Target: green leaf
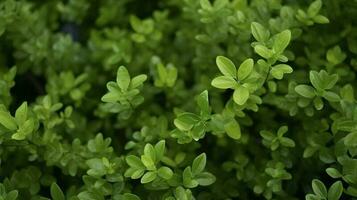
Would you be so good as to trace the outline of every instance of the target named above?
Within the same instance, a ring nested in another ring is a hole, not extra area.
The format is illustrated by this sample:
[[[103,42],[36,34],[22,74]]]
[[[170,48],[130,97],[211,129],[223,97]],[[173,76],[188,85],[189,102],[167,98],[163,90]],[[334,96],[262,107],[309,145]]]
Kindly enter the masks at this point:
[[[252,72],[254,64],[254,60],[250,58],[242,62],[243,63],[239,66],[238,71],[238,76],[237,74],[238,80],[240,80],[241,81],[247,78]]]
[[[324,88],[323,89],[323,84],[318,72],[314,71],[310,71],[309,76],[311,82],[313,86],[317,89],[323,90]]]
[[[327,190],[325,186],[320,180],[316,179],[315,178],[312,182],[312,188],[315,194],[322,198],[327,197]]]
[[[328,200],[339,200],[343,192],[343,186],[341,181],[338,181],[336,182],[329,188],[328,193]]]
[[[55,183],[52,183],[50,190],[51,196],[53,200],[65,200],[65,197],[62,191],[59,186]]]
[[[17,125],[15,120],[11,115],[9,112],[4,111],[0,111],[0,124],[4,126],[6,128],[12,131],[15,131],[17,129]]]
[[[147,172],[143,175],[145,176],[142,176],[141,181],[142,184],[145,184],[151,182],[156,179],[157,175],[157,173],[155,172]]]
[[[314,22],[315,22],[319,24],[326,24],[330,22],[328,18],[322,15],[317,15],[313,18]]]
[[[268,59],[272,57],[273,56],[273,52],[269,49],[266,47],[262,45],[256,45],[254,48],[255,52],[262,57],[266,59]]]
[[[16,110],[15,117],[16,120],[18,124],[23,124],[25,121],[26,120],[28,111],[27,102],[23,102],[20,107]]]
[[[197,174],[201,173],[204,169],[206,165],[206,155],[207,154],[203,153],[201,154],[194,159],[192,166],[192,172],[194,175]]]
[[[145,167],[141,161],[139,157],[132,155],[128,155],[130,156],[127,156],[125,160],[126,160],[127,164],[132,167],[139,169],[143,169],[144,168],[145,170]]]
[[[186,113],[181,113],[174,121],[175,126],[179,129],[183,131],[187,131],[191,129],[195,124],[199,122],[200,118],[196,114],[185,112]]]
[[[266,29],[260,24],[256,22],[252,22],[251,25],[251,31],[254,38],[259,42],[264,42],[268,40],[270,35],[269,31]]]
[[[357,147],[357,132],[351,132],[353,133],[349,133],[344,139],[344,144],[349,147]]]
[[[165,140],[162,140],[160,141],[156,144],[154,148],[155,148],[156,156],[157,160],[159,161],[163,158],[165,151]]]
[[[330,177],[335,178],[339,178],[343,175],[336,169],[334,168],[328,168],[327,167],[326,172]]]
[[[279,139],[280,142],[283,146],[288,147],[295,147],[295,142],[291,139],[286,137],[282,137],[280,138]]]
[[[117,72],[117,78],[116,80],[118,85],[122,91],[126,91],[128,89],[130,82],[130,76],[128,71],[124,66],[120,66]]]
[[[339,102],[340,100],[340,98],[336,93],[328,91],[326,92],[324,92],[323,97],[327,100],[331,102]]]
[[[197,103],[200,108],[201,112],[203,116],[208,117],[210,115],[211,109],[209,105],[208,92],[207,90],[206,90],[201,93],[196,98]]]
[[[165,167],[162,167],[158,169],[158,176],[162,177],[162,178],[167,180],[171,179],[172,175],[173,177],[173,172],[170,168],[163,166]]]
[[[236,89],[235,90],[233,94],[233,98],[234,102],[238,104],[238,105],[242,105],[245,104],[249,97],[249,90],[243,86],[240,86]]]
[[[216,181],[216,177],[212,174],[208,172],[204,172],[202,173],[201,173],[195,176],[195,180],[197,181],[199,185],[203,186],[207,186],[212,184]]]
[[[291,34],[290,30],[285,30],[275,35],[275,38],[273,46],[274,51],[279,54],[283,52],[288,45],[291,39]]]
[[[148,156],[154,163],[157,161],[156,152],[155,148],[150,144],[146,144],[144,148],[144,155]]]
[[[222,89],[235,88],[233,87],[237,84],[236,79],[235,81],[232,77],[224,76],[220,76],[215,78],[214,78],[211,83],[211,85],[217,88]]]
[[[122,196],[123,199],[121,200],[139,200],[141,199],[137,196],[133,194],[127,193],[123,194],[123,198]]]
[[[288,74],[293,72],[293,70],[289,65],[283,64],[279,64],[272,67],[272,68],[270,72],[271,72],[271,74],[274,78],[279,79],[279,80],[283,78],[284,74]]]
[[[223,75],[228,77],[235,78],[236,78],[236,68],[233,62],[229,59],[223,56],[217,56],[216,61],[216,63],[219,69]]]
[[[321,0],[316,0],[312,3],[311,3],[307,11],[307,13],[309,17],[313,17],[317,15],[319,12],[321,8],[322,4]]]
[[[224,125],[225,132],[226,131],[228,136],[232,138],[237,140],[240,139],[241,135],[241,131],[240,126],[238,122],[235,120],[233,119],[231,120],[227,123]]]
[[[142,85],[144,81],[145,82],[147,79],[147,75],[142,74],[137,76],[136,76],[131,80],[130,84],[130,88],[132,88],[133,89],[138,87]]]
[[[295,87],[295,91],[300,95],[302,96],[310,99],[315,97],[315,92],[314,88],[310,87],[312,86],[306,85],[299,85]]]

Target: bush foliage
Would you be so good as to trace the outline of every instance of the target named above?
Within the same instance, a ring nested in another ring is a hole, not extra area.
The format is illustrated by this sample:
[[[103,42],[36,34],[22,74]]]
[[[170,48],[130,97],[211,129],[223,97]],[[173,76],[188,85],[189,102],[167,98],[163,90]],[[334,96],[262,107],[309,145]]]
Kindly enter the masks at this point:
[[[357,0],[168,0],[164,1],[130,0],[1,0],[0,5],[0,199],[63,200],[122,200],[263,199],[287,200],[291,199],[324,200],[357,199],[357,103],[354,96],[357,66]]]

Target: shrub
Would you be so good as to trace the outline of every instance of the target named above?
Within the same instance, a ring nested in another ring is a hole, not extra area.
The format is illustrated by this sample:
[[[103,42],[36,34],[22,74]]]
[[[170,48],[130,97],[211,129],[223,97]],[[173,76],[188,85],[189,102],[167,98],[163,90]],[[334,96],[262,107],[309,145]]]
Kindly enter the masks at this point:
[[[357,66],[357,32],[356,28],[357,4],[355,0],[323,0],[308,1],[286,0],[168,0],[164,1],[126,0],[58,0],[46,1],[24,0],[2,0],[0,7],[0,199],[102,200],[107,199],[119,200],[158,199],[168,200],[213,199],[283,199],[332,200],[357,198],[357,104],[354,96]]]

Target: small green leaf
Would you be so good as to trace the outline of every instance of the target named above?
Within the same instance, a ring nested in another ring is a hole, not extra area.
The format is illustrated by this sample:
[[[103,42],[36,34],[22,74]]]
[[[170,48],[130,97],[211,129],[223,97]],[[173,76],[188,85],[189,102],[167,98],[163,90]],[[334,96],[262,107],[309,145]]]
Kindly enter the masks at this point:
[[[195,175],[195,180],[197,181],[199,185],[203,186],[207,186],[212,184],[216,181],[216,177],[212,174],[208,172],[205,172],[201,173],[196,176]]]
[[[15,114],[15,118],[18,124],[23,124],[25,121],[27,117],[28,109],[27,102],[23,102],[20,107],[16,110]]]
[[[219,69],[224,76],[233,77],[231,78],[236,78],[236,68],[233,62],[229,59],[223,56],[217,56],[216,61],[216,63]]]
[[[300,95],[302,96],[310,99],[315,97],[315,92],[314,88],[310,87],[312,86],[306,85],[299,85],[295,87],[295,91]]]
[[[238,122],[235,120],[233,119],[231,120],[227,123],[224,125],[225,132],[226,131],[228,136],[232,138],[237,140],[240,139],[241,135],[241,131],[240,126]]]
[[[286,137],[283,137],[279,138],[279,140],[281,144],[282,145],[286,147],[295,147],[295,142],[291,139]]]
[[[323,89],[323,84],[318,72],[314,71],[310,71],[309,76],[310,80],[312,84],[316,89],[320,89],[323,90],[324,88]]]
[[[137,76],[136,76],[131,80],[130,84],[130,88],[132,88],[133,89],[138,87],[143,84],[143,81],[144,83],[147,79],[147,75],[142,74]]]
[[[171,178],[173,175],[173,171],[169,168],[164,166],[164,167],[159,168],[158,171],[158,176],[159,176],[167,180],[171,179]]]
[[[117,72],[117,78],[116,80],[118,85],[121,89],[122,91],[126,91],[128,89],[130,82],[130,76],[128,71],[124,66],[120,66]]]
[[[51,196],[53,200],[65,200],[65,197],[62,191],[59,186],[55,183],[52,183],[50,190]]]
[[[196,98],[197,103],[200,108],[201,112],[201,116],[202,115],[206,117],[208,117],[210,115],[211,109],[209,105],[208,92],[207,90],[206,90],[201,93]]]
[[[288,45],[290,41],[291,37],[291,33],[290,30],[285,30],[275,35],[275,39],[274,41],[273,48],[276,53],[281,54],[285,49]]]
[[[126,160],[127,164],[132,167],[139,169],[145,168],[145,167],[141,161],[139,157],[132,155],[128,155],[130,156],[127,156],[125,160]]]
[[[311,3],[307,11],[307,13],[309,17],[313,17],[317,15],[319,12],[321,8],[322,4],[321,0],[316,0],[312,3]]]
[[[233,94],[233,98],[234,102],[238,104],[238,105],[242,105],[245,104],[249,97],[249,90],[243,86],[240,86],[236,89],[235,90]]]
[[[283,78],[284,74],[288,74],[293,72],[293,70],[289,65],[285,64],[279,64],[272,67],[271,72],[270,70],[272,76],[277,79],[279,79],[279,80]]]
[[[344,144],[349,147],[356,147],[357,145],[357,132],[351,132],[353,133],[349,133],[344,139]]]
[[[192,166],[192,172],[193,174],[197,174],[201,173],[204,169],[206,165],[206,155],[207,154],[203,153],[201,154],[194,159]]]
[[[312,188],[315,194],[322,198],[326,198],[327,196],[327,190],[325,186],[320,180],[316,179],[315,178],[312,182]]]
[[[273,52],[269,49],[266,47],[262,45],[256,45],[254,48],[255,52],[262,57],[266,59],[268,59],[272,57],[273,56]]]
[[[330,177],[335,178],[339,178],[343,175],[336,169],[334,168],[328,168],[327,167],[326,172]]]
[[[247,78],[252,72],[254,64],[254,60],[250,58],[242,62],[243,63],[239,66],[238,71],[238,76],[237,74],[238,80],[240,80],[241,81]]]
[[[326,24],[330,22],[328,18],[322,15],[318,15],[313,18],[314,22],[318,23],[319,24]]]
[[[323,97],[327,100],[331,102],[336,102],[340,101],[340,97],[335,93],[334,92],[326,91],[325,93],[324,91]]]
[[[154,148],[155,148],[156,156],[158,161],[159,159],[159,161],[163,158],[165,151],[165,140],[162,140],[160,141],[156,144]]]
[[[256,22],[252,22],[251,25],[251,31],[254,38],[259,42],[264,42],[268,40],[270,35],[269,31],[266,29],[260,24]]]
[[[151,182],[156,179],[157,175],[157,173],[155,172],[147,172],[143,175],[145,176],[142,176],[141,181],[142,184],[145,184]]]
[[[150,144],[146,144],[144,148],[144,155],[148,156],[154,163],[157,161],[156,152],[155,148]]]
[[[339,181],[335,182],[329,189],[328,194],[328,200],[339,200],[343,192],[343,186],[341,181]]]
[[[4,126],[6,128],[12,131],[16,130],[17,129],[17,125],[15,120],[11,115],[9,112],[1,111],[0,112],[0,124]]]
[[[237,83],[232,77],[224,76],[220,76],[215,78],[214,78],[211,83],[211,85],[217,88],[222,89],[234,88],[234,87]]]

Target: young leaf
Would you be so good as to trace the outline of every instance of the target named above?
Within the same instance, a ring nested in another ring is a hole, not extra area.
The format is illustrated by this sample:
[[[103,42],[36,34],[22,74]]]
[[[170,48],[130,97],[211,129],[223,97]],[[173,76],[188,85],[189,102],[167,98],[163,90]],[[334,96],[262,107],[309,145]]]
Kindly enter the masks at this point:
[[[1,111],[0,112],[0,124],[4,126],[6,128],[12,131],[16,130],[17,129],[17,125],[15,119],[11,116],[9,112]]]
[[[50,190],[51,196],[53,200],[65,200],[65,197],[62,191],[59,186],[55,183],[52,183]]]
[[[124,66],[120,66],[117,72],[117,78],[116,80],[118,85],[121,89],[122,91],[126,91],[128,89],[130,82],[130,76],[128,71]]]
[[[211,85],[217,88],[221,89],[225,89],[232,88],[237,84],[235,80],[231,77],[225,76],[221,76],[214,78],[211,83]]]
[[[224,125],[224,128],[227,133],[228,136],[232,138],[238,140],[236,139],[240,139],[241,135],[241,131],[240,126],[238,122],[236,120],[232,119],[232,120]]]
[[[291,34],[290,30],[285,30],[275,35],[275,38],[273,46],[274,51],[279,54],[283,52],[288,45],[289,43],[291,38]]]
[[[193,174],[197,174],[201,173],[204,169],[206,165],[206,155],[207,154],[203,153],[201,154],[194,159],[192,166],[192,172]]]
[[[164,167],[159,168],[158,171],[158,176],[159,176],[167,180],[171,179],[171,178],[173,175],[173,171],[169,168],[164,166]]]
[[[339,200],[343,192],[343,186],[341,181],[338,181],[336,182],[329,188],[328,193],[328,200]]]
[[[266,29],[260,24],[256,22],[252,22],[251,25],[251,31],[254,38],[259,42],[264,42],[268,40],[270,35],[269,31]]]
[[[236,89],[235,90],[233,94],[233,98],[234,102],[238,104],[239,105],[243,105],[248,100],[249,96],[249,90],[243,86],[240,86]]]
[[[236,68],[233,62],[229,59],[223,56],[217,56],[216,61],[216,63],[219,69],[223,75],[228,77],[235,78],[236,78]]]
[[[307,98],[311,98],[310,99],[315,97],[315,93],[314,88],[310,87],[312,86],[304,85],[299,85],[295,87],[295,91],[300,95]]]
[[[283,78],[284,74],[288,74],[293,72],[293,70],[289,65],[283,64],[278,64],[273,67],[272,66],[271,73],[274,78],[279,79],[279,80]]]
[[[247,78],[251,73],[253,69],[254,63],[253,59],[249,58],[242,62],[243,63],[239,66],[238,71],[238,76],[237,74],[238,80],[240,80],[241,81]]]
[[[156,179],[157,175],[157,173],[155,172],[147,172],[143,175],[145,176],[142,176],[141,181],[142,184],[145,184],[151,182]]]
[[[326,198],[327,196],[327,190],[325,186],[320,180],[316,179],[315,178],[312,182],[312,188],[315,194],[322,198]]]

